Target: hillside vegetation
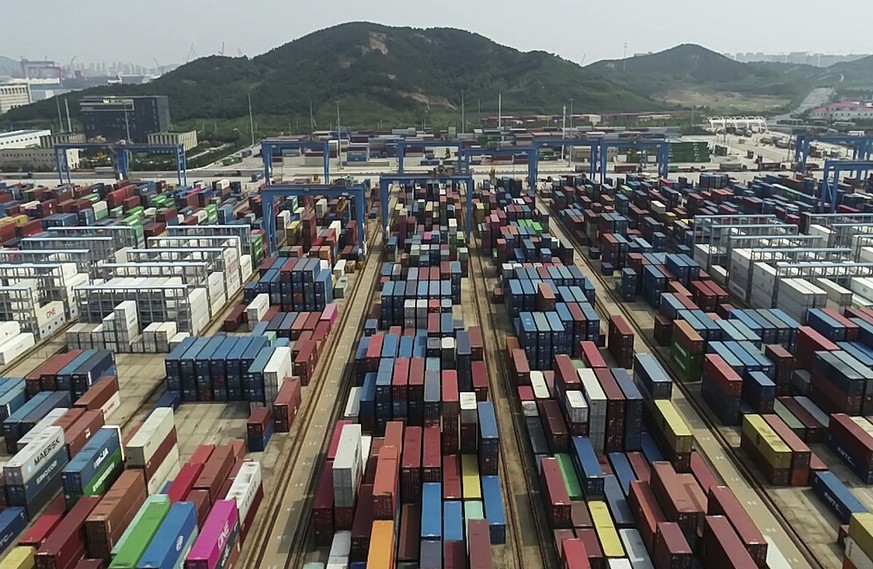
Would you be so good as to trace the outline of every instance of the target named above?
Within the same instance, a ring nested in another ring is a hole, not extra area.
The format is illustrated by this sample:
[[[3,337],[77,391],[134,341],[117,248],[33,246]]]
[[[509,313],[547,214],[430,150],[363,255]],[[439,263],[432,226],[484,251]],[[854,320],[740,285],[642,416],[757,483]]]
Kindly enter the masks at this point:
[[[502,93],[504,112],[558,112],[573,97],[576,107],[591,112],[658,110],[666,105],[619,86],[574,63],[540,51],[523,53],[467,31],[443,28],[426,29],[394,28],[368,23],[348,23],[310,34],[252,59],[211,56],[191,62],[146,85],[102,87],[70,95],[71,111],[81,96],[95,94],[164,94],[170,96],[172,120],[229,119],[247,116],[249,92],[256,112],[265,115],[309,117],[310,103],[316,116],[333,117],[339,100],[345,119],[370,123],[392,113],[424,118],[431,114],[460,113],[461,94],[464,90],[468,114],[481,103],[483,111],[496,112],[498,93]],[[56,105],[49,100],[13,110],[4,118],[19,122],[52,120]]]

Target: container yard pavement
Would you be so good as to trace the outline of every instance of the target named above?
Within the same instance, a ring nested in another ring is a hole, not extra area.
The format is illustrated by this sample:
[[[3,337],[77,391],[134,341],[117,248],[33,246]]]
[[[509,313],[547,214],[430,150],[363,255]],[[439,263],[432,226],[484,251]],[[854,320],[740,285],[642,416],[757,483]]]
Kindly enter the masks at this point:
[[[725,453],[722,447],[713,437],[708,427],[680,390],[674,388],[672,397],[673,401],[692,431],[697,447],[745,507],[765,536],[770,537],[794,569],[800,569],[812,567],[771,511],[761,501],[757,493],[746,480],[735,464]],[[798,500],[797,495],[802,491],[796,491],[781,510],[785,513],[791,510],[802,524],[795,527],[800,534],[809,539],[822,539],[832,545],[834,528],[825,536],[821,536],[821,515],[818,508],[811,509],[808,500]],[[647,307],[635,307],[629,303],[629,308],[639,327],[649,335],[654,328],[654,321],[651,310]],[[606,290],[599,287],[599,297],[610,315],[621,313],[620,309],[611,301]],[[583,252],[577,250],[576,265],[595,284],[599,279],[584,261],[577,262]],[[550,225],[550,233],[567,244],[572,242],[556,221]],[[641,336],[636,335],[634,350],[638,353],[646,353],[651,351]],[[838,567],[838,558],[832,555],[819,559],[823,566]],[[540,206],[541,213],[548,213],[546,209]]]

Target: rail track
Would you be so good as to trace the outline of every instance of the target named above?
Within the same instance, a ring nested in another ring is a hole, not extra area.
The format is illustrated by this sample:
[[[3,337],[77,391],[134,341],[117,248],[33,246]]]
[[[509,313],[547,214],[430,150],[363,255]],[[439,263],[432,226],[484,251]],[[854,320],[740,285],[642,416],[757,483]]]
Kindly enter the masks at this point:
[[[361,329],[361,323],[355,323],[352,317],[362,320],[370,303],[359,297],[364,285],[364,274],[371,263],[379,263],[376,253],[382,249],[379,243],[381,232],[377,230],[371,232],[368,246],[374,259],[368,262],[355,280],[346,307],[336,324],[335,328],[322,352],[328,359],[320,364],[310,384],[312,388],[302,403],[297,415],[289,444],[292,451],[280,457],[272,476],[274,487],[265,506],[259,514],[260,522],[255,528],[254,539],[247,544],[247,553],[242,566],[251,569],[259,569],[267,567],[296,567],[302,565],[312,533],[310,509],[315,487],[324,469],[324,462],[311,469],[302,492],[302,507],[301,520],[291,538],[292,549],[288,551],[283,564],[279,565],[272,560],[265,559],[268,542],[280,519],[279,510],[291,489],[291,485],[287,483],[305,443],[327,382],[331,360],[338,357],[345,358],[344,366],[337,396],[331,403],[329,424],[336,421],[345,403],[352,383],[350,380],[353,366],[354,350],[342,353],[337,350],[343,331],[353,324],[356,332]],[[323,456],[329,443],[329,431],[325,430],[318,442],[318,454]],[[374,277],[365,288],[366,299],[370,299],[376,291],[378,279]]]
[[[536,462],[526,432],[526,426],[519,401],[512,394],[514,389],[507,363],[505,343],[501,343],[497,330],[496,313],[493,303],[489,302],[486,272],[482,249],[477,246],[480,241],[476,238],[471,244],[471,263],[469,268],[476,311],[483,329],[483,338],[486,342],[485,356],[491,399],[494,403],[500,434],[500,471],[503,482],[503,497],[507,515],[507,540],[512,546],[512,565],[524,569],[553,569],[559,566],[553,545],[553,538],[540,497],[539,478]],[[513,491],[523,490],[527,498],[527,505]],[[532,535],[526,531],[530,523],[534,526]],[[521,462],[510,462],[517,458]],[[512,437],[505,436],[511,431]]]
[[[772,515],[809,565],[818,569],[826,567],[813,553],[810,547],[797,530],[793,527],[746,462],[730,444],[719,426],[713,420],[710,413],[700,401],[699,397],[689,388],[689,384],[681,382],[674,382],[674,387],[678,389],[705,425],[721,449],[723,454],[743,476],[745,480]],[[585,253],[583,246],[575,234],[553,215],[550,229],[554,234],[554,226],[558,225],[562,237],[571,243],[578,256],[582,258],[590,274],[594,276],[600,286],[596,300],[596,307],[601,315],[609,315],[613,313],[606,304],[600,291],[604,291],[609,297],[613,306],[617,307],[621,314],[636,331],[637,336],[666,369],[676,372],[676,366],[651,339],[651,332],[643,328],[634,314],[619,298],[613,287],[597,269]],[[541,205],[537,207],[541,213],[553,213]]]

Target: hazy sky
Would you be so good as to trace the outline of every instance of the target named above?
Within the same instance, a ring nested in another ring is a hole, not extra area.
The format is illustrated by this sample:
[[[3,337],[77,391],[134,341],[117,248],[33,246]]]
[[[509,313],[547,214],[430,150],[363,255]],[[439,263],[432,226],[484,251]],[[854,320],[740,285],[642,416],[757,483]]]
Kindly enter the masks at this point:
[[[156,57],[161,64],[184,63],[192,42],[197,56],[219,53],[224,40],[226,55],[257,55],[308,33],[343,22],[366,20],[390,25],[464,28],[524,51],[541,49],[580,63],[622,57],[626,41],[628,54],[661,50],[680,43],[697,43],[719,52],[756,51],[771,53],[802,51],[845,54],[873,52],[868,26],[873,19],[873,2],[856,0],[833,3],[804,0],[629,0],[476,1],[318,0],[88,0],[80,3],[67,0],[44,0],[37,2],[0,0],[0,54],[16,59],[49,57],[66,65],[75,54],[79,62],[126,61],[152,66]],[[827,22],[826,6],[838,9],[833,25]],[[532,17],[529,11],[542,10]]]

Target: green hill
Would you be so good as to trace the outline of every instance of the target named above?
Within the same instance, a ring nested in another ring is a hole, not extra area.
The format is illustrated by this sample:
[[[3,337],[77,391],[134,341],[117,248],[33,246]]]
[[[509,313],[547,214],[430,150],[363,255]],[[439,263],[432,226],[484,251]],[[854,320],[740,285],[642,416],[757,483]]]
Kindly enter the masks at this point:
[[[469,119],[480,103],[483,112],[496,113],[498,93],[502,93],[504,113],[537,112],[558,113],[573,97],[576,111],[586,112],[662,110],[665,104],[622,88],[585,68],[541,51],[521,52],[472,33],[448,28],[421,29],[388,27],[370,23],[348,23],[313,33],[251,59],[213,56],[195,60],[145,85],[106,87],[86,90],[69,96],[71,112],[78,113],[77,99],[86,94],[168,94],[174,122],[201,119],[235,119],[248,116],[247,94],[251,92],[255,114],[271,116],[285,124],[291,116],[308,123],[310,104],[322,128],[336,115],[336,102],[340,102],[343,123],[351,126],[376,125],[381,118],[431,123],[436,116],[459,116],[463,90]],[[51,121],[56,111],[52,102],[40,102],[10,111],[5,120],[19,123]]]
[[[677,90],[694,90],[700,92],[715,92],[720,91],[778,97],[794,97],[802,87],[796,78],[763,66],[738,62],[697,45],[684,44],[661,52],[619,60],[599,61],[584,68],[601,75],[612,82],[636,92],[650,93],[655,97],[664,97]]]

